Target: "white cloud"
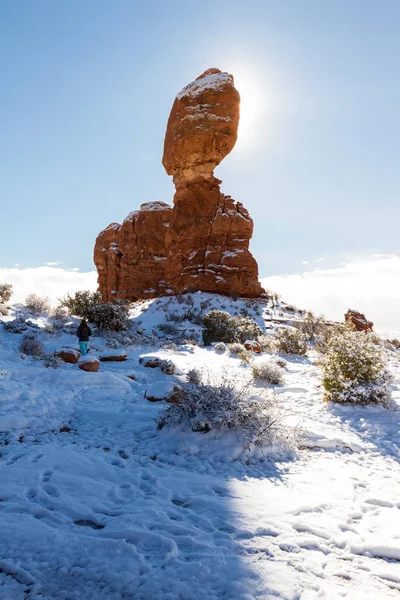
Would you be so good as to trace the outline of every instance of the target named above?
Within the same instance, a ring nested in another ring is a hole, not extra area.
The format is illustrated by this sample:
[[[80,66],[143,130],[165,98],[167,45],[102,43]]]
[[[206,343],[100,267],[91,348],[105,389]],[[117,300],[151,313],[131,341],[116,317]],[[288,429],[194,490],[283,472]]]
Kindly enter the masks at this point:
[[[320,269],[293,275],[272,276],[261,280],[264,287],[280,293],[285,300],[295,304],[299,307],[312,310],[317,313],[322,313],[328,318],[342,321],[344,314],[348,308],[353,308],[365,313],[367,317],[375,323],[376,330],[382,333],[400,335],[400,255],[377,255],[365,260],[348,263],[342,267],[331,269]]]
[[[49,266],[57,266],[58,264],[58,262],[47,262],[46,265]],[[18,266],[17,264],[16,266]]]
[[[35,293],[41,296],[47,296],[52,304],[56,304],[58,299],[62,297],[66,294],[85,289],[93,291],[97,289],[97,275],[96,271],[82,273],[75,269],[64,269],[48,266],[22,269],[18,268],[0,268],[0,282],[12,283],[14,290],[12,301],[17,302],[22,302],[31,293]]]

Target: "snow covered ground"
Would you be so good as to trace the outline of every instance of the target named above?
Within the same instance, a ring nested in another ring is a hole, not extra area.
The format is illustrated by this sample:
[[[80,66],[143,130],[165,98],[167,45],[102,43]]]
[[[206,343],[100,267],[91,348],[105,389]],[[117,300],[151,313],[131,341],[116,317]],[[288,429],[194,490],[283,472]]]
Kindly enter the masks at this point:
[[[129,359],[123,362],[102,362],[98,373],[83,372],[71,364],[62,364],[58,369],[44,368],[43,362],[21,356],[18,347],[22,335],[0,330],[0,600],[160,600],[237,600],[266,599],[304,600],[345,598],[349,600],[398,598],[400,593],[400,413],[380,408],[333,407],[323,402],[316,353],[310,352],[308,358],[286,357],[285,383],[275,389],[288,426],[302,429],[297,450],[266,451],[263,460],[242,455],[232,439],[216,440],[206,434],[158,431],[154,419],[166,403],[150,403],[144,396],[150,385],[179,382],[192,367],[216,374],[224,370],[246,379],[250,368],[231,355],[191,344],[169,345],[154,335],[170,310],[181,313],[189,307],[173,298],[139,303],[132,314],[136,343],[124,346],[114,343],[114,349],[125,349]],[[274,312],[267,305],[249,306],[242,302],[195,293],[195,306],[208,301],[233,313],[245,309],[270,331],[279,324],[270,319],[289,315],[284,309]],[[46,318],[36,319],[44,346],[49,353],[63,346],[77,347],[76,337],[66,332],[45,333]],[[139,363],[139,358],[149,355],[172,360],[178,368],[174,376]],[[394,375],[393,397],[400,404],[400,357],[392,352],[389,367]],[[99,355],[107,351],[107,337],[96,336],[91,341],[91,353]],[[196,337],[201,327],[183,322],[177,327],[191,327]]]

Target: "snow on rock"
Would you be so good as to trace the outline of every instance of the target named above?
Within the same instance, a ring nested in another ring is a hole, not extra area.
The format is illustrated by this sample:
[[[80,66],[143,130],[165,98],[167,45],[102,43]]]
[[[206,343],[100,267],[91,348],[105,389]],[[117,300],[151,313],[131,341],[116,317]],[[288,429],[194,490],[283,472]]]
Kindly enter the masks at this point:
[[[182,396],[183,390],[181,386],[175,383],[166,381],[162,381],[151,384],[147,387],[145,391],[145,396],[149,401],[154,402],[164,400],[168,402],[173,403],[179,402],[180,397]]]
[[[107,350],[107,352],[105,352],[101,353],[99,357],[100,361],[104,362],[108,362],[112,361],[117,362],[121,362],[126,361],[128,357],[128,353],[124,350],[118,349],[120,350]]]
[[[100,362],[98,358],[94,356],[93,356],[85,355],[87,356],[82,356],[79,360],[78,364],[79,368],[85,371],[92,372],[96,372],[98,371],[100,366]]]
[[[81,353],[77,350],[70,348],[66,347],[68,348],[62,348],[56,351],[55,354],[56,357],[61,359],[64,362],[73,364],[77,364],[81,356]]]

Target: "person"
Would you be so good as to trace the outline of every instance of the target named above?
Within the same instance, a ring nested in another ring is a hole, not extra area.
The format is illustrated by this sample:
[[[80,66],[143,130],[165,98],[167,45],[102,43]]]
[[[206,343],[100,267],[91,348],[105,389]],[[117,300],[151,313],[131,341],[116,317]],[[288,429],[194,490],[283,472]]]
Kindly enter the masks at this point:
[[[79,339],[79,343],[80,349],[82,356],[86,355],[88,351],[89,337],[92,333],[87,321],[83,318],[80,323],[77,330],[77,335]]]

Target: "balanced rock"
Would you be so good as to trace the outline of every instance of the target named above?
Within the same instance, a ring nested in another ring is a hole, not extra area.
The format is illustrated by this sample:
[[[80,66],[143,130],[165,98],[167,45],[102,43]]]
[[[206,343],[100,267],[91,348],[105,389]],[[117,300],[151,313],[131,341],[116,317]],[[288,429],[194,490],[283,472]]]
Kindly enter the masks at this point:
[[[106,301],[121,298],[132,300],[182,292],[191,289],[228,294],[234,292],[247,297],[258,297],[262,291],[258,278],[258,265],[248,249],[253,230],[253,221],[244,206],[219,190],[221,181],[214,177],[214,169],[233,148],[236,143],[240,108],[240,96],[234,85],[233,76],[215,69],[209,69],[186,87],[176,96],[167,125],[164,147],[163,164],[168,174],[172,175],[176,189],[173,208],[161,202],[147,203],[127,217],[122,225],[113,223],[97,236],[93,258],[98,271],[99,290]]]
[[[373,329],[373,322],[367,320],[364,314],[354,310],[349,309],[345,315],[345,322],[351,323],[357,331],[367,331]]]

